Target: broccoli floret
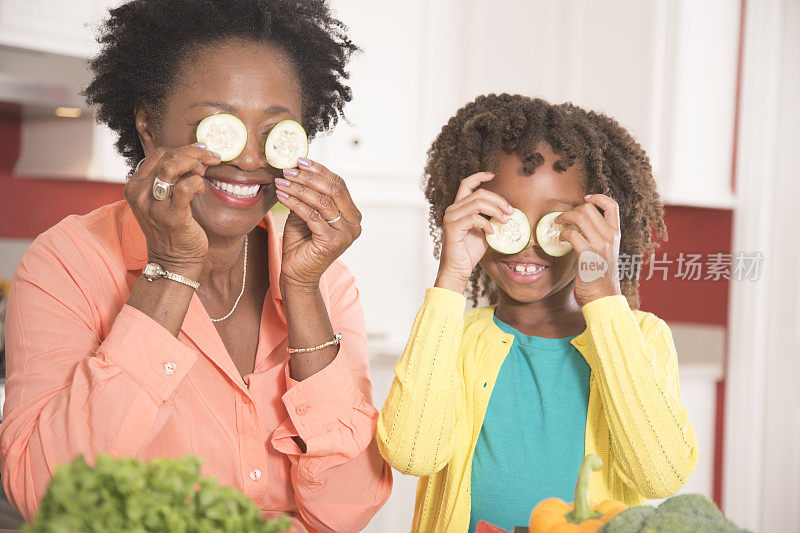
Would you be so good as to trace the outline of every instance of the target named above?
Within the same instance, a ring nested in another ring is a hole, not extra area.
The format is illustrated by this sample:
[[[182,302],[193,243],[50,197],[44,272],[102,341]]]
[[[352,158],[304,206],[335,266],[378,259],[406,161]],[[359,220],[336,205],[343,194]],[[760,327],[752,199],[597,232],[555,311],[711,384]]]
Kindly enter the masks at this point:
[[[645,505],[640,505],[628,509],[618,514],[611,520],[605,524],[599,529],[599,533],[623,533],[638,532],[642,525],[648,517],[656,511],[652,507]]]
[[[701,495],[691,494],[674,496],[664,501],[655,509],[649,506],[639,506],[633,507],[619,514],[601,528],[599,533],[741,533],[745,532],[726,519],[722,513],[712,501]]]
[[[659,508],[652,516],[647,519],[639,531],[640,533],[739,533],[742,531],[723,517],[719,518],[700,517],[669,511],[662,512]]]
[[[671,497],[661,503],[658,507],[658,512],[674,512],[694,518],[700,519],[715,520],[724,519],[724,516],[715,503],[703,495],[697,494],[685,494]]]

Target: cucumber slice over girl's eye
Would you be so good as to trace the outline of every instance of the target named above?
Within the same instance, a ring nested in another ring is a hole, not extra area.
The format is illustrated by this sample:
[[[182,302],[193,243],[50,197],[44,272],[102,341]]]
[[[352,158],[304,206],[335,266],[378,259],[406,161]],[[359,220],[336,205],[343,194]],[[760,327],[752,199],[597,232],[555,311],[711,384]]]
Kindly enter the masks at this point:
[[[525,249],[530,241],[531,235],[531,227],[527,216],[521,211],[515,208],[513,214],[509,216],[508,222],[502,223],[493,217],[489,220],[495,231],[495,234],[486,234],[486,240],[489,246],[500,253],[507,254],[515,254]]]
[[[554,221],[563,211],[549,213],[541,218],[536,227],[536,239],[538,244],[544,252],[553,257],[560,257],[565,255],[571,251],[574,247],[568,242],[559,240],[561,232],[566,229],[577,229],[577,226],[559,224]]]
[[[247,128],[239,118],[230,114],[219,113],[206,117],[197,126],[196,135],[197,141],[205,143],[208,150],[218,153],[223,161],[231,161],[240,155],[246,145],[248,137]]]
[[[308,139],[305,131],[301,125],[295,121],[287,119],[277,123],[268,134],[265,145],[265,151],[267,162],[272,166],[278,169],[292,168],[297,166],[299,158],[308,156]]]

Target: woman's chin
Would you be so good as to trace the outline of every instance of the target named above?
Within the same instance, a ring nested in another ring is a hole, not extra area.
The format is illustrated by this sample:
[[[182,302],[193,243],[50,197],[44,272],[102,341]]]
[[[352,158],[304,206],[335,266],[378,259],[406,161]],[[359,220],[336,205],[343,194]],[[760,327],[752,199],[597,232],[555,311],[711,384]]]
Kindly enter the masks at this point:
[[[213,196],[212,191],[206,191],[194,199],[192,203],[192,210],[194,218],[207,234],[223,237],[239,237],[251,231],[265,216],[275,202],[270,203],[268,198],[262,197],[258,203],[246,208],[239,208],[220,205]]]

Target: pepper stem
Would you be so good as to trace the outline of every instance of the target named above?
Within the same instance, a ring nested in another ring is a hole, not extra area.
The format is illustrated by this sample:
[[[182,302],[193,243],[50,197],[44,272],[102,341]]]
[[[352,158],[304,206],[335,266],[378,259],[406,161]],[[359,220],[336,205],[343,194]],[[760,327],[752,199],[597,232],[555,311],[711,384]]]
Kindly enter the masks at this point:
[[[589,501],[589,492],[590,480],[592,472],[599,470],[602,466],[602,461],[598,455],[590,454],[585,457],[580,468],[577,481],[575,488],[575,494],[574,509],[564,516],[569,522],[576,523],[580,523],[587,519],[598,518],[603,515],[596,511],[592,510]]]

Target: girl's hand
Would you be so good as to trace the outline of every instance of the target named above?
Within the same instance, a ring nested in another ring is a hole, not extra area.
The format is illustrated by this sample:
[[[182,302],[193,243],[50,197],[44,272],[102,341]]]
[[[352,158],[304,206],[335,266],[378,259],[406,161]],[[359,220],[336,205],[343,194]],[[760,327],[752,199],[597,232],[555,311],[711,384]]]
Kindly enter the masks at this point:
[[[361,233],[361,214],[355,205],[343,180],[338,176],[320,164],[306,159],[300,159],[298,168],[284,170],[284,179],[279,178],[275,180],[278,198],[291,212],[287,219],[283,236],[283,255],[280,279],[281,289],[292,287],[317,288],[322,275],[333,262],[338,257],[348,248]]]
[[[561,232],[560,240],[569,242],[578,254],[578,274],[575,281],[575,293],[578,303],[582,306],[596,299],[607,296],[621,294],[617,265],[620,243],[620,235],[619,206],[614,200],[604,194],[592,194],[585,197],[586,203],[579,206],[556,217],[555,222],[562,224],[569,224],[577,226],[581,232],[571,229],[567,229]]]
[[[494,229],[485,215],[498,218],[502,222],[506,222],[514,210],[507,201],[499,195],[484,189],[474,190],[482,183],[493,179],[494,173],[479,172],[462,180],[453,204],[446,209],[442,226],[442,243],[440,263],[435,286],[449,289],[460,293],[464,292],[473,270],[488,249],[485,234],[494,234]]]
[[[146,238],[148,259],[179,273],[187,269],[193,270],[203,263],[208,249],[208,240],[204,231],[193,217],[190,204],[194,197],[205,190],[204,177],[207,167],[221,163],[218,155],[206,149],[203,143],[178,148],[159,147],[144,159],[125,185],[124,195]],[[165,182],[174,183],[170,197],[160,201],[153,197],[153,185],[156,177]]]

